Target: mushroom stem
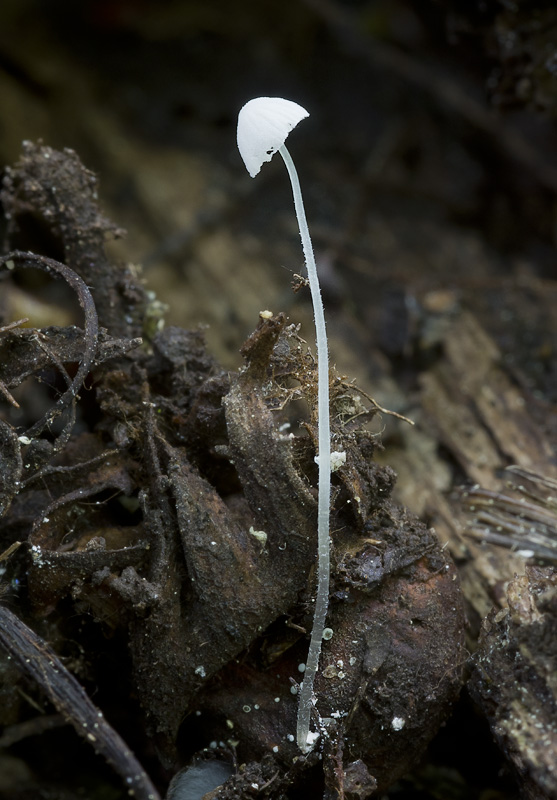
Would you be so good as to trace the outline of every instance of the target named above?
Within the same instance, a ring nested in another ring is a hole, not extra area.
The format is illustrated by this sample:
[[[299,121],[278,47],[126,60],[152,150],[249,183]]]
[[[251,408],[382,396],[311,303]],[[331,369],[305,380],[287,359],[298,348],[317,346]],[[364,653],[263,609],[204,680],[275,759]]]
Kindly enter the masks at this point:
[[[330,442],[328,349],[323,305],[311,240],[307,223],[301,191],[296,168],[286,147],[282,145],[278,150],[284,161],[291,181],[295,208],[306,265],[314,312],[316,333],[318,368],[318,475],[318,577],[313,624],[304,678],[300,692],[297,722],[297,743],[303,753],[312,749],[308,742],[311,710],[313,703],[313,685],[318,666],[328,607],[330,562],[329,520],[330,516]]]

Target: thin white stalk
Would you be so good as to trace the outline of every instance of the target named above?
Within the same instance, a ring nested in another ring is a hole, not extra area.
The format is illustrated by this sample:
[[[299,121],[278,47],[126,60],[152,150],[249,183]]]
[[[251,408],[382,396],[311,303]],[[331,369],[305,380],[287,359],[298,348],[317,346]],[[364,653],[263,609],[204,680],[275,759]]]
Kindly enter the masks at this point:
[[[314,312],[318,363],[318,475],[318,578],[313,625],[303,684],[300,691],[297,724],[297,744],[304,753],[311,749],[308,738],[313,697],[314,680],[317,672],[328,607],[330,562],[330,542],[329,529],[330,507],[330,431],[329,408],[329,374],[328,351],[324,312],[314,255],[305,213],[298,175],[287,148],[283,145],[278,151],[284,160],[291,181],[294,201],[308,276]]]

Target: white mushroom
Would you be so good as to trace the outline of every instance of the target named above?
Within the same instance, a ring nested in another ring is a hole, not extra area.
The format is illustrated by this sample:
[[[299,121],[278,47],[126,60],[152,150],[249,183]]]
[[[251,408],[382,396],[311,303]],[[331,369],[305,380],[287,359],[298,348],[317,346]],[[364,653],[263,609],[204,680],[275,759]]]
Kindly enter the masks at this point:
[[[297,173],[294,164],[284,143],[291,130],[303,119],[310,115],[305,109],[296,103],[282,98],[259,97],[251,100],[241,109],[238,119],[237,137],[238,147],[249,174],[255,178],[264,162],[270,161],[275,152],[279,152],[285,163],[291,182],[295,207],[306,265],[314,313],[318,361],[318,448],[319,452],[318,507],[318,582],[313,625],[303,684],[300,692],[297,725],[297,744],[304,753],[312,749],[316,737],[309,732],[314,680],[317,671],[328,606],[330,561],[329,519],[330,515],[330,441],[328,349],[323,306],[314,256]]]
[[[253,99],[244,105],[238,116],[237,138],[238,148],[247,169],[252,178],[259,174],[262,164],[270,161],[276,151],[280,150],[288,135],[301,120],[309,116],[308,112],[295,102],[280,98],[261,97]]]

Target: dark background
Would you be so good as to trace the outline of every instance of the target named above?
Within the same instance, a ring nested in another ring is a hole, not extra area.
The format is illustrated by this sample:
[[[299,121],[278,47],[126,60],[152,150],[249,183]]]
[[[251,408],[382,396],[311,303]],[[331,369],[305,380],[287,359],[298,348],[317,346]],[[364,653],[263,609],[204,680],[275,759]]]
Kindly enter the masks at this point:
[[[0,11],[0,160],[7,165],[18,157],[22,139],[42,139],[53,147],[73,147],[101,180],[101,194],[107,213],[130,232],[126,241],[115,249],[119,257],[146,265],[149,283],[169,306],[168,320],[186,326],[209,324],[208,337],[220,358],[235,366],[237,349],[261,308],[290,307],[289,278],[303,267],[283,166],[273,162],[253,182],[244,170],[235,145],[236,116],[241,105],[255,95],[285,96],[305,106],[311,115],[288,141],[300,175],[328,304],[335,357],[341,369],[351,373],[362,362],[343,350],[380,345],[390,358],[408,353],[412,315],[430,290],[456,291],[458,303],[487,304],[486,315],[497,316],[501,288],[546,279],[554,292],[557,170],[557,59],[556,50],[557,12],[553,3],[360,1],[294,0],[287,2],[194,2],[5,0]],[[517,323],[505,335],[505,348],[511,353],[529,344],[530,332]],[[550,358],[543,388],[555,391],[554,358]],[[342,308],[351,331],[340,331],[334,317]],[[501,336],[501,320],[489,324]]]

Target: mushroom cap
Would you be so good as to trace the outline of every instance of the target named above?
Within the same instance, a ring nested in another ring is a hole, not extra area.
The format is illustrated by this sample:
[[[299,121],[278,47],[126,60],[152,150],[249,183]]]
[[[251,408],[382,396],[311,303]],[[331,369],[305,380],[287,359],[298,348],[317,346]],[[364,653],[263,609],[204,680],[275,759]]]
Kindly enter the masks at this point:
[[[239,112],[237,131],[237,140],[238,148],[247,169],[251,177],[255,177],[259,172],[263,163],[271,160],[274,154],[284,143],[288,135],[301,120],[309,116],[309,112],[295,102],[281,98],[259,97],[248,101]]]

